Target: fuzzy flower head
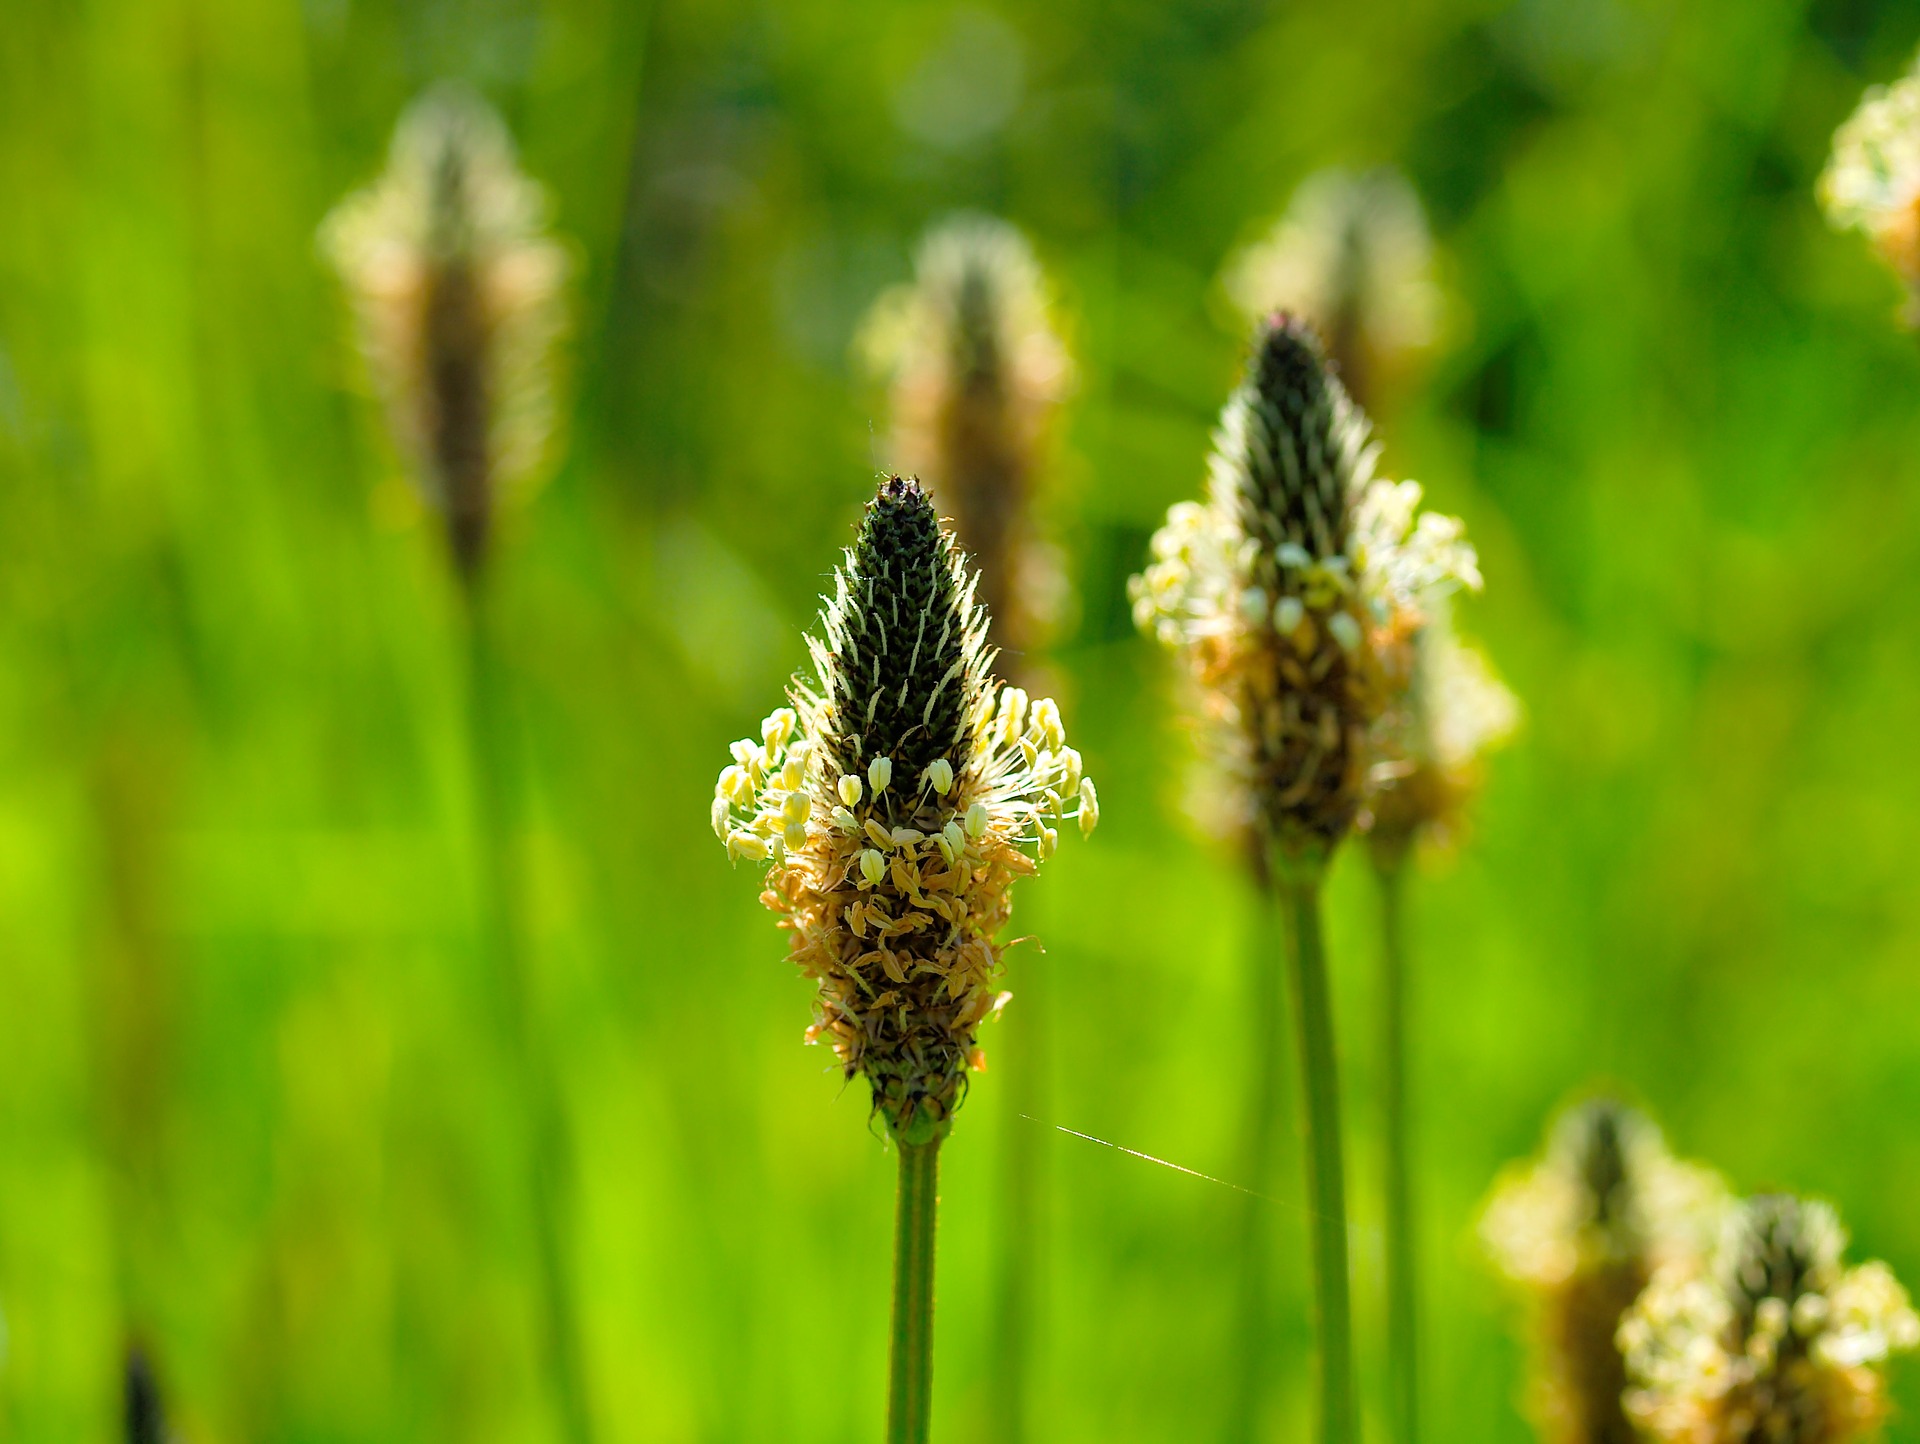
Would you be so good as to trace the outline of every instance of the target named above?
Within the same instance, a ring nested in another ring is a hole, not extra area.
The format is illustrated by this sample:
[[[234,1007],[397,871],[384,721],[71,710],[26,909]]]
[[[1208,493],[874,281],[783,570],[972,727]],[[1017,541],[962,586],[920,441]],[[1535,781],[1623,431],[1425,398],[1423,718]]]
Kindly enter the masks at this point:
[[[1433,344],[1439,329],[1442,298],[1433,277],[1432,246],[1423,209],[1412,187],[1395,171],[1383,169],[1357,175],[1331,168],[1308,177],[1297,189],[1285,214],[1267,236],[1235,255],[1225,271],[1224,284],[1230,297],[1250,320],[1281,308],[1308,318],[1324,338],[1344,385],[1355,396],[1371,400],[1378,386],[1404,373]]]
[[[1290,857],[1322,860],[1352,822],[1363,794],[1366,733],[1386,706],[1392,674],[1411,665],[1407,647],[1422,618],[1422,599],[1479,581],[1475,558],[1457,520],[1419,511],[1419,485],[1376,479],[1365,417],[1349,402],[1309,325],[1284,313],[1261,323],[1244,379],[1225,407],[1216,433],[1205,500],[1174,505],[1152,543],[1152,562],[1130,587],[1137,624],[1190,659],[1220,738],[1220,752],[1242,807],[1235,826],[1278,843]]]
[[[1391,688],[1389,700],[1370,737],[1367,814],[1370,839],[1379,857],[1396,860],[1420,837],[1446,841],[1457,834],[1460,819],[1479,788],[1485,755],[1510,738],[1518,722],[1518,704],[1479,649],[1462,639],[1453,626],[1449,598],[1438,597],[1425,604],[1425,618],[1412,635],[1409,664],[1399,671],[1401,685]]]
[[[1835,131],[1832,155],[1819,183],[1820,200],[1834,226],[1863,231],[1909,291],[1908,323],[1920,321],[1920,67],[1890,85],[1869,88],[1855,112]]]
[[[1613,1341],[1622,1316],[1662,1262],[1698,1258],[1709,1247],[1725,1210],[1725,1188],[1710,1170],[1672,1158],[1657,1128],[1641,1115],[1609,1099],[1594,1099],[1568,1110],[1555,1122],[1542,1157],[1507,1172],[1482,1211],[1481,1239],[1497,1269],[1526,1296],[1531,1314],[1534,1362],[1529,1404],[1544,1436],[1560,1444],[1631,1444],[1637,1437],[1623,1410],[1624,1366]]]
[[[568,266],[564,249],[546,234],[544,193],[518,169],[510,136],[498,116],[478,97],[459,89],[438,89],[412,105],[397,126],[385,175],[338,206],[322,228],[322,246],[347,288],[370,377],[387,410],[397,448],[425,499],[444,515],[456,561],[470,574],[484,557],[497,506],[511,492],[530,483],[546,460],[552,437],[554,351],[564,325],[562,288]]]
[[[987,614],[975,600],[976,581],[917,481],[889,478],[869,506],[809,645],[815,672],[762,726],[760,738],[738,741],[716,787],[712,821],[732,857],[768,862],[766,902],[791,934],[790,956],[820,987],[810,1038],[830,1041],[848,1074],[865,1074],[878,1110],[897,1139],[914,1144],[945,1135],[963,1091],[967,1067],[978,1064],[976,1028],[1007,1000],[995,988],[1011,884],[1051,855],[1067,820],[1089,833],[1098,819],[1097,796],[1051,702],[993,680]]]
[[[1711,1267],[1672,1265],[1658,1274],[1619,1328],[1619,1343],[1633,1385],[1626,1398],[1630,1415],[1651,1439],[1686,1444],[1836,1444],[1873,1435],[1888,1411],[1883,1367],[1890,1354],[1920,1345],[1920,1325],[1905,1291],[1878,1261],[1847,1269],[1842,1262],[1847,1237],[1831,1207],[1781,1195],[1753,1198],[1731,1213]]]
[[[1044,275],[1026,239],[1015,227],[995,218],[963,213],[929,231],[917,253],[914,280],[881,296],[860,338],[869,364],[892,382],[895,456],[901,466],[919,473],[940,502],[951,509],[958,537],[981,567],[981,598],[993,619],[994,639],[1021,651],[1035,644],[1062,608],[1065,585],[1056,553],[1038,538],[1030,512],[1052,420],[1072,381],[1072,366],[1059,335]]]

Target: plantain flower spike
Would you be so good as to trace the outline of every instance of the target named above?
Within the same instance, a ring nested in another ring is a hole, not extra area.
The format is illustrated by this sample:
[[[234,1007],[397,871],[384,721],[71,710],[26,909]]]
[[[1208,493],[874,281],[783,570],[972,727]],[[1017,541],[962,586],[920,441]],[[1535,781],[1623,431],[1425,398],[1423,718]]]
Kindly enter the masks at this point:
[[[1920,61],[1914,69],[1891,85],[1870,87],[1855,112],[1835,131],[1832,154],[1819,182],[1819,197],[1831,223],[1838,228],[1862,230],[1908,291],[1907,324],[1920,324]]]
[[[1228,829],[1278,847],[1290,866],[1319,867],[1348,829],[1363,800],[1367,736],[1389,698],[1389,676],[1423,617],[1421,599],[1449,586],[1479,586],[1476,560],[1457,520],[1419,511],[1420,487],[1375,478],[1367,423],[1332,373],[1311,326],[1281,313],[1259,324],[1244,379],[1221,413],[1204,501],[1177,503],[1152,541],[1152,564],[1130,586],[1136,623],[1190,660],[1217,734],[1235,805]]]
[[[477,95],[441,87],[415,103],[399,121],[384,176],[340,204],[322,227],[322,248],[340,274],[352,304],[359,343],[403,460],[425,498],[444,518],[453,556],[464,578],[480,570],[501,502],[533,481],[548,457],[554,426],[554,352],[564,327],[565,250],[546,233],[544,192],[518,169],[510,136],[500,118]]]
[[[791,934],[790,956],[820,987],[808,1039],[831,1042],[848,1076],[865,1075],[876,1110],[901,1142],[918,1145],[946,1135],[961,1097],[979,1025],[1008,1000],[995,990],[1011,883],[1050,856],[1067,821],[1090,833],[1098,817],[1097,792],[1065,736],[1058,708],[992,678],[987,613],[975,600],[977,580],[918,482],[892,477],[879,486],[821,614],[821,636],[808,638],[815,677],[794,683],[790,703],[766,718],[759,737],[738,741],[717,785],[712,820],[732,857],[768,861],[765,902]]]
[[[1329,168],[1302,181],[1282,218],[1266,236],[1231,258],[1222,279],[1229,296],[1250,320],[1283,308],[1307,318],[1320,332],[1348,393],[1368,404],[1410,370],[1438,337],[1442,295],[1434,279],[1432,245],[1424,212],[1415,191],[1399,173],[1386,168],[1360,174]]]
[[[1708,1169],[1673,1159],[1656,1127],[1636,1111],[1604,1097],[1579,1104],[1557,1119],[1541,1157],[1511,1170],[1498,1183],[1482,1213],[1480,1236],[1497,1269],[1527,1297],[1532,1322],[1534,1363],[1528,1405],[1543,1438],[1554,1444],[1631,1444],[1639,1438],[1623,1407],[1626,1372],[1614,1339],[1623,1316],[1660,1265],[1697,1258],[1708,1249],[1726,1208],[1724,1184]]]
[[[1485,755],[1511,737],[1518,720],[1518,704],[1479,649],[1460,638],[1453,625],[1449,598],[1441,596],[1426,601],[1426,617],[1413,634],[1386,707],[1371,733],[1366,816],[1370,844],[1383,865],[1391,867],[1401,860],[1416,841],[1428,839],[1443,843],[1457,836],[1463,814],[1481,785]]]
[[[1620,1326],[1619,1342],[1633,1386],[1626,1397],[1629,1413],[1651,1440],[1690,1444],[1837,1444],[1874,1435],[1888,1410],[1883,1366],[1891,1354],[1920,1345],[1920,1325],[1905,1291],[1882,1262],[1843,1267],[1846,1234],[1830,1206],[1783,1195],[1752,1198],[1731,1212],[1711,1267],[1677,1264],[1661,1270]]]
[[[1025,237],[1009,222],[963,213],[930,230],[918,249],[913,282],[883,294],[864,328],[861,343],[870,365],[891,379],[895,461],[923,477],[939,502],[951,509],[957,536],[980,565],[980,597],[992,619],[992,641],[1011,657],[1022,656],[1042,642],[1064,606],[1065,582],[1057,551],[1041,541],[1031,512],[1051,423],[1072,381],[1072,367],[1056,325],[1044,275]]]

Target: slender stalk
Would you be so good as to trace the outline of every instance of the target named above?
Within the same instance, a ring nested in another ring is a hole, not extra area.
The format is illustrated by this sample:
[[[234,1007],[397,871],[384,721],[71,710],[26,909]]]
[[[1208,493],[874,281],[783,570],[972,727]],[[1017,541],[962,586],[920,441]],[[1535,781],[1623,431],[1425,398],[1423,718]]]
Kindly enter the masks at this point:
[[[1250,947],[1248,1015],[1251,1021],[1249,1091],[1245,1107],[1245,1139],[1242,1169],[1246,1187],[1255,1191],[1240,1197],[1238,1369],[1227,1437],[1235,1444],[1250,1444],[1261,1436],[1261,1415],[1275,1360],[1271,1323],[1272,1261],[1269,1217],[1260,1198],[1272,1172],[1284,1081],[1283,954],[1283,919],[1261,861],[1255,871],[1260,882],[1260,923]]]
[[[552,1065],[531,1014],[519,889],[521,871],[515,842],[513,764],[506,726],[505,680],[491,634],[482,578],[464,573],[469,670],[468,716],[481,860],[482,945],[491,963],[493,989],[504,1035],[527,1109],[528,1189],[536,1246],[540,1310],[537,1326],[565,1441],[569,1444],[590,1444],[593,1438],[565,1244],[564,1208],[568,1163],[564,1124]]]
[[[1323,868],[1289,861],[1276,869],[1277,890],[1289,921],[1288,976],[1302,1076],[1313,1283],[1316,1319],[1320,1437],[1324,1444],[1353,1444],[1357,1437],[1353,1386],[1344,1175],[1336,1058],[1320,911]]]
[[[1018,980],[1018,1001],[1000,1023],[1008,1108],[1003,1138],[1002,1240],[996,1323],[993,1413],[996,1444],[1023,1444],[1027,1437],[1028,1382],[1044,1256],[1041,1130],[1028,1120],[1049,1116],[1044,1069],[1046,1045],[1045,989],[1036,958],[1031,953]]]
[[[925,1444],[929,1437],[934,1313],[934,1275],[939,1139],[925,1144],[899,1144],[899,1177],[896,1222],[896,1247],[890,1360],[888,1444]]]
[[[1418,1444],[1418,1407],[1417,1267],[1410,1177],[1407,1072],[1407,968],[1404,909],[1405,871],[1403,854],[1391,858],[1375,857],[1382,912],[1381,1038],[1383,1169],[1385,1199],[1389,1416],[1394,1444]]]

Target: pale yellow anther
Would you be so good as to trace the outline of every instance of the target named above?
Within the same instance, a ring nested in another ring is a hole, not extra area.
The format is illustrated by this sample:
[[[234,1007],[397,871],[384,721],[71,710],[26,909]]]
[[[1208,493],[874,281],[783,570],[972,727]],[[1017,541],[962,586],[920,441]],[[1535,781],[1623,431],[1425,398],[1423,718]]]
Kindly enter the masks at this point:
[[[892,846],[892,837],[888,830],[871,817],[864,822],[864,830],[867,836],[880,848],[886,848]]]
[[[1069,794],[1078,789],[1083,773],[1083,759],[1076,749],[1067,746],[1059,754],[1059,759],[1063,772],[1062,786]]]
[[[1021,688],[1010,686],[1002,691],[999,707],[999,722],[1004,739],[1009,742],[1014,741],[1021,732],[1029,700],[1027,693]]]
[[[731,801],[744,802],[751,796],[753,789],[753,777],[742,767],[733,764],[722,771],[717,784],[717,793]]]
[[[896,826],[891,830],[890,841],[896,847],[905,847],[913,845],[925,840],[925,834],[917,830],[904,826]]]
[[[1044,861],[1052,856],[1057,847],[1058,839],[1058,831],[1048,826],[1040,825],[1037,843],[1037,850],[1039,858]]]
[[[762,738],[769,752],[774,752],[784,745],[792,733],[798,718],[793,709],[784,707],[775,710],[762,723]]]
[[[811,813],[811,800],[805,792],[794,792],[789,794],[782,805],[781,816],[785,823],[803,822]]]
[[[966,831],[958,820],[950,820],[945,825],[941,834],[955,857],[965,852],[966,841]]]
[[[805,848],[808,838],[808,829],[805,820],[796,820],[788,823],[784,829],[782,836],[788,848],[795,851]]]
[[[790,753],[782,769],[781,776],[781,784],[789,789],[798,789],[805,779],[806,761],[804,755]]]
[[[951,764],[943,757],[932,762],[925,770],[926,779],[936,793],[944,797],[952,788],[954,781],[954,772]]]
[[[969,807],[964,820],[964,826],[967,836],[976,841],[984,837],[990,825],[990,815],[985,802],[976,802]]]
[[[750,739],[739,739],[730,744],[730,753],[738,765],[745,769],[757,771],[761,768],[761,747]]]
[[[711,822],[716,835],[724,839],[730,819],[731,808],[727,798],[723,796],[716,796],[711,807]]]
[[[1079,824],[1083,837],[1091,834],[1099,821],[1099,803],[1092,778],[1084,778],[1079,782],[1078,795],[1079,802],[1078,813]]]
[[[862,850],[859,856],[859,866],[862,875],[870,885],[877,886],[883,882],[887,874],[886,863],[880,852],[872,849]]]
[[[868,767],[868,782],[876,798],[888,788],[892,774],[892,763],[890,758],[883,756],[873,758]]]
[[[950,866],[956,862],[957,853],[948,836],[944,832],[935,836],[935,843],[944,861]]]
[[[771,854],[767,840],[750,832],[736,830],[728,835],[726,843],[729,856],[736,860],[743,858],[754,860],[764,860]]]
[[[1028,726],[1039,733],[1048,749],[1057,751],[1065,741],[1064,729],[1058,706],[1052,698],[1040,698],[1033,702]]]
[[[837,791],[842,801],[848,808],[858,805],[864,794],[864,788],[860,777],[850,774],[844,774],[837,780]]]
[[[835,807],[830,814],[831,819],[835,826],[843,831],[851,833],[861,831],[861,825],[859,821],[851,811],[845,807]]]

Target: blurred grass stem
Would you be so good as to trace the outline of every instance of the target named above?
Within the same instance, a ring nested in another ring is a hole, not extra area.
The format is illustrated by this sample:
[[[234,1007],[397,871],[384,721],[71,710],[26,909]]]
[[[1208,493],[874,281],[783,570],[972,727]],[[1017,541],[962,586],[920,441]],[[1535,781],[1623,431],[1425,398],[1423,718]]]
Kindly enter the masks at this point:
[[[529,1191],[536,1247],[540,1312],[537,1328],[566,1444],[592,1444],[593,1437],[565,1243],[564,1209],[567,1151],[557,1081],[532,1013],[519,889],[522,872],[515,839],[513,766],[505,672],[493,635],[483,569],[461,567],[468,649],[468,710],[481,872],[482,946],[488,956],[501,1026],[527,1111]]]
[[[1381,905],[1382,973],[1380,983],[1380,1027],[1384,1192],[1385,1196],[1389,1419],[1393,1444],[1415,1444],[1418,1439],[1418,1348],[1417,1269],[1410,1176],[1407,1088],[1407,969],[1405,915],[1405,849],[1395,855],[1375,858]]]
[[[1021,981],[1017,1006],[1007,1011],[1001,1024],[1008,1105],[1003,1144],[1002,1241],[995,1338],[994,1395],[994,1438],[1001,1444],[1025,1444],[1031,1356],[1036,1335],[1037,1297],[1044,1267],[1041,1133],[1025,1120],[1049,1116],[1045,1070],[1047,1048],[1045,992],[1036,959],[1030,953]]]
[[[1273,1365],[1271,1326],[1272,1267],[1270,1217],[1261,1197],[1272,1172],[1283,1088],[1284,1054],[1284,922],[1261,861],[1256,860],[1255,879],[1261,884],[1259,918],[1249,953],[1249,1015],[1252,1020],[1250,1086],[1246,1107],[1244,1173],[1250,1192],[1241,1199],[1239,1360],[1228,1438],[1236,1444],[1248,1444],[1260,1437],[1262,1408]]]
[[[899,1157],[895,1265],[890,1358],[888,1444],[927,1444],[930,1418],[939,1139],[923,1144],[898,1143]]]
[[[1275,870],[1277,892],[1288,922],[1287,970],[1302,1078],[1317,1343],[1321,1444],[1353,1444],[1357,1436],[1354,1411],[1344,1175],[1336,1058],[1321,916],[1321,896],[1325,867],[1321,859],[1281,858]]]

